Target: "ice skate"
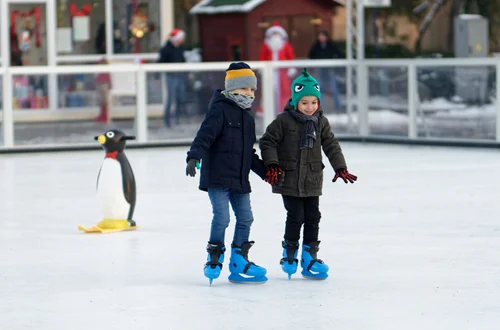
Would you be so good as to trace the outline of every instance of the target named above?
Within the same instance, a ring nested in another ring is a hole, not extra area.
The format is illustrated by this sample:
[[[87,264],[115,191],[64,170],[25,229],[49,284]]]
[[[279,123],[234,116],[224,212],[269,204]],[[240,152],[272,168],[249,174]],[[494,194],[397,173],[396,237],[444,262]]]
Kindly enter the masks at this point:
[[[229,281],[233,283],[250,283],[257,284],[264,283],[268,280],[266,276],[267,271],[266,269],[248,260],[248,254],[249,250],[254,243],[253,241],[244,243],[240,248],[232,243],[232,248],[229,268],[231,273],[229,277]]]
[[[222,243],[217,244],[213,244],[209,243],[207,246],[207,250],[208,254],[207,261],[204,268],[204,274],[209,280],[210,285],[212,284],[213,280],[219,277],[223,266],[225,247]]]
[[[328,276],[328,272],[329,268],[322,260],[317,258],[317,253],[319,250],[319,241],[314,242],[310,242],[309,245],[304,244],[302,250],[301,265],[302,269],[301,273],[303,277],[310,279],[325,280]]]
[[[297,257],[299,245],[297,241],[284,240],[282,243],[283,251],[283,257],[280,261],[281,266],[283,271],[287,274],[289,279],[291,279],[291,276],[296,273],[298,265],[298,261]]]

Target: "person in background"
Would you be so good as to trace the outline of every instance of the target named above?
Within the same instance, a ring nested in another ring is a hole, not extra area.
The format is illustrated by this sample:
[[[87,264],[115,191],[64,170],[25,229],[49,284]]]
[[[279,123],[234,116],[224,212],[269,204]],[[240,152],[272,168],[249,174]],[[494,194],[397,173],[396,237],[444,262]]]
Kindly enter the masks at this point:
[[[264,42],[261,45],[259,53],[259,61],[280,61],[295,60],[296,58],[294,49],[289,40],[288,32],[281,26],[279,22],[276,22],[266,30]],[[275,97],[275,104],[277,112],[281,111],[286,106],[289,96],[289,87],[292,81],[292,78],[297,74],[297,70],[292,67],[287,69],[284,68],[276,70],[273,81]],[[262,106],[257,109],[257,116],[262,117],[263,113]]]
[[[96,89],[98,93],[98,102],[100,109],[100,115],[94,120],[97,122],[109,124],[111,123],[110,108],[110,92],[112,87],[111,76],[109,72],[103,72],[96,75],[95,78]],[[108,65],[109,63],[106,58],[103,57],[97,64]]]
[[[176,123],[179,124],[180,116],[184,110],[182,108],[185,101],[186,74],[183,72],[167,72],[165,75],[167,90],[167,98],[165,106],[164,121],[166,127],[171,127],[171,107],[175,97],[175,115]],[[184,55],[184,50],[183,45],[185,38],[185,32],[180,29],[175,29],[170,33],[169,38],[159,52],[159,56],[158,63],[173,63],[186,62]]]
[[[308,58],[312,59],[336,59],[344,57],[336,47],[326,30],[322,30],[317,36],[317,40],[310,50]],[[316,69],[320,85],[324,88],[322,92],[330,89],[332,94],[335,110],[335,111],[339,111],[341,106],[340,101],[340,97],[335,76],[335,69],[331,67],[325,67]]]

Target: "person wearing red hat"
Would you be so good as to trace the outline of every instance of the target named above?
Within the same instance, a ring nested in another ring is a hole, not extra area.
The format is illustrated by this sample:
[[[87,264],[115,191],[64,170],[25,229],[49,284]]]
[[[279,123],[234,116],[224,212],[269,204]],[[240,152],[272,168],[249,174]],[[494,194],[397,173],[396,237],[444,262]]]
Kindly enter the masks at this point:
[[[260,49],[259,58],[260,61],[272,61],[293,60],[296,58],[294,49],[288,40],[288,35],[286,31],[279,23],[275,22],[270,28],[268,28],[265,34],[265,39]],[[289,69],[280,69],[278,75],[275,75],[275,80],[274,84],[276,87],[276,106],[279,112],[285,107],[290,96],[289,94],[289,90],[291,83],[291,78],[296,75],[297,72],[295,68]]]
[[[175,115],[176,123],[179,124],[180,116],[183,112],[182,108],[185,102],[186,97],[185,93],[186,77],[186,72],[167,72],[165,75],[167,90],[167,98],[165,106],[164,119],[165,126],[170,127],[171,125],[171,106],[175,97]],[[174,63],[185,62],[183,43],[185,38],[185,32],[180,29],[175,29],[169,34],[169,38],[161,49],[160,48],[158,63]]]

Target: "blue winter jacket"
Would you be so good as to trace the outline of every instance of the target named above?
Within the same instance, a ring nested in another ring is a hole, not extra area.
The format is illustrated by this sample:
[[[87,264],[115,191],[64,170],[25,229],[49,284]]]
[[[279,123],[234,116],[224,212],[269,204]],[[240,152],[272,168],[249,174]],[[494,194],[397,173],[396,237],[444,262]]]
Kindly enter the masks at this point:
[[[253,171],[263,179],[265,178],[266,168],[254,149],[254,145],[256,141],[254,119],[248,110],[241,109],[235,102],[225,97],[220,90],[216,90],[210,102],[208,112],[187,154],[187,160],[192,159],[201,160],[201,175],[199,189],[206,191],[210,188],[228,188],[237,193],[250,193],[249,171]]]

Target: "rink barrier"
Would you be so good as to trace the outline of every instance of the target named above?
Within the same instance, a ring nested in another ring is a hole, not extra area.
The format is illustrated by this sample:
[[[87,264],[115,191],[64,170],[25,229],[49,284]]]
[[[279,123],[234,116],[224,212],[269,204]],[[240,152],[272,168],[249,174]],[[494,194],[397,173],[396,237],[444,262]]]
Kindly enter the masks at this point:
[[[396,143],[430,145],[489,147],[499,148],[500,144],[500,120],[496,120],[496,141],[483,140],[424,138],[418,136],[417,111],[419,104],[417,73],[417,67],[441,67],[448,66],[479,67],[492,66],[496,68],[496,77],[500,77],[500,58],[483,58],[479,59],[467,58],[446,59],[392,59],[355,61],[339,60],[303,60],[272,62],[246,62],[262,75],[258,86],[262,90],[263,122],[264,128],[275,118],[273,89],[266,86],[266,81],[273,81],[273,73],[276,69],[294,67],[298,69],[305,67],[309,68],[320,67],[340,67],[355,66],[358,72],[359,79],[356,84],[357,96],[347,96],[348,106],[348,118],[352,117],[352,106],[356,105],[360,110],[358,114],[358,135],[338,134],[339,138],[346,141]],[[190,72],[225,71],[231,62],[204,62],[202,63],[139,64],[83,65],[76,65],[29,67],[16,67],[0,68],[3,85],[2,91],[3,95],[2,128],[3,142],[0,151],[25,152],[31,150],[81,150],[94,147],[79,144],[65,145],[15,146],[14,141],[14,115],[12,100],[13,91],[12,76],[17,75],[47,75],[49,83],[49,110],[57,110],[57,74],[81,74],[127,72],[136,74],[137,105],[135,120],[137,143],[128,145],[130,148],[139,147],[172,146],[178,145],[179,141],[149,141],[148,136],[148,114],[146,75],[151,72]],[[368,116],[368,68],[406,67],[408,71],[408,137],[389,137],[370,135]],[[500,83],[496,83],[496,118],[500,118]]]
[[[500,143],[492,141],[476,140],[442,139],[415,139],[401,138],[389,136],[371,136],[365,137],[350,135],[336,135],[341,143],[360,143],[369,144],[400,145],[423,146],[443,147],[448,148],[465,148],[500,149]],[[77,151],[99,151],[103,149],[100,145],[92,144],[69,144],[67,145],[54,145],[32,146],[18,146],[0,149],[0,154],[19,154],[38,153],[42,152],[47,153]],[[127,144],[127,149],[142,149],[165,148],[173,148],[182,147],[187,149],[192,144],[192,139],[180,139],[178,140],[171,140],[162,142],[152,141],[145,143],[131,143]],[[254,145],[258,149],[258,142]]]

